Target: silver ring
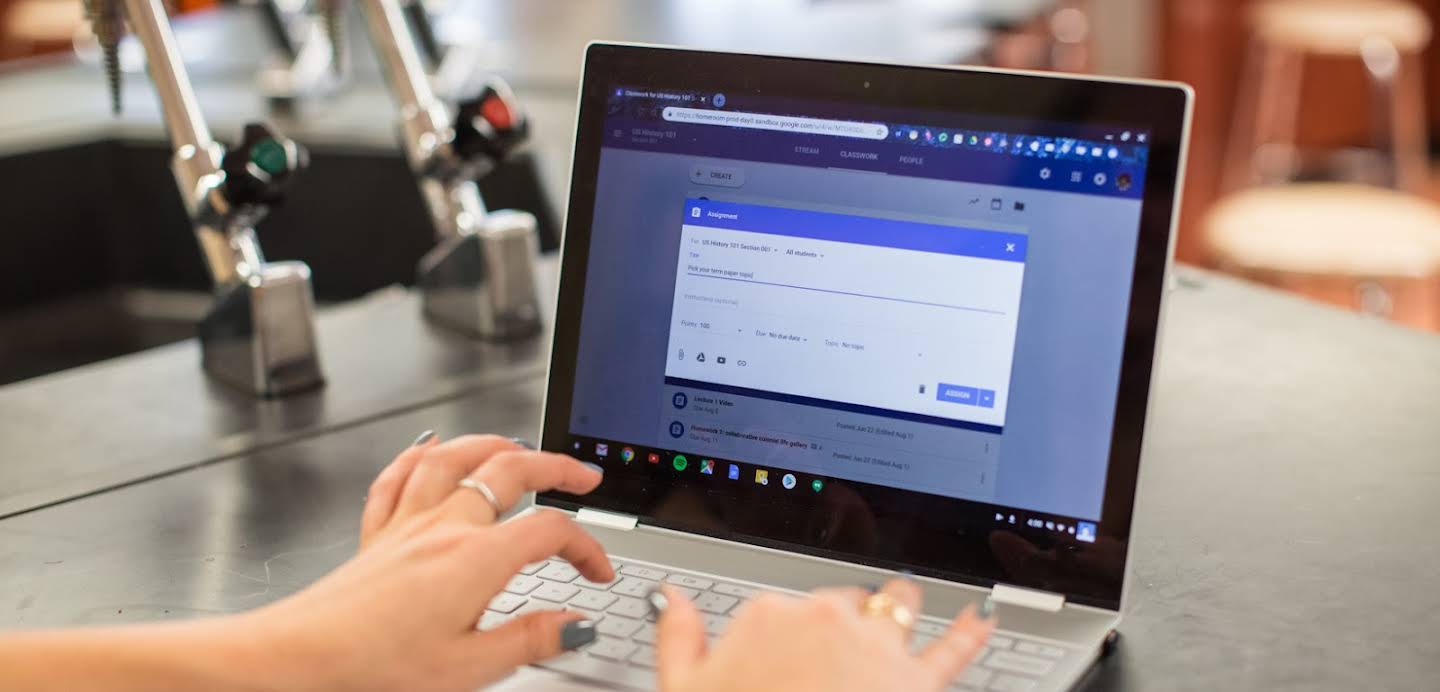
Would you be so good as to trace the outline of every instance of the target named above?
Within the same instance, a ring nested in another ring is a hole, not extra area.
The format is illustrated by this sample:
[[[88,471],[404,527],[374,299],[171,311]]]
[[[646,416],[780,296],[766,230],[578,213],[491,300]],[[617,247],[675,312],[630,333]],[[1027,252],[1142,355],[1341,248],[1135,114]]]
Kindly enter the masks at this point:
[[[487,484],[482,481],[467,477],[459,481],[459,486],[472,489],[478,492],[490,505],[494,511],[497,517],[504,514],[504,508],[493,491]]]

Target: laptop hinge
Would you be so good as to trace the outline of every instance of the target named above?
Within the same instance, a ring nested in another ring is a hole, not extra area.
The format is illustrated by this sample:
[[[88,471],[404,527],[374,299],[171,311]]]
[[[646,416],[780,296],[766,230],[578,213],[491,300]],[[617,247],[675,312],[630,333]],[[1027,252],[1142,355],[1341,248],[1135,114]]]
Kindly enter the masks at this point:
[[[991,597],[995,602],[1049,612],[1059,612],[1065,604],[1065,595],[1000,584],[996,584],[992,590]]]
[[[623,531],[630,531],[636,529],[638,522],[638,517],[634,516],[608,512],[587,508],[582,508],[577,511],[576,519],[579,523]]]

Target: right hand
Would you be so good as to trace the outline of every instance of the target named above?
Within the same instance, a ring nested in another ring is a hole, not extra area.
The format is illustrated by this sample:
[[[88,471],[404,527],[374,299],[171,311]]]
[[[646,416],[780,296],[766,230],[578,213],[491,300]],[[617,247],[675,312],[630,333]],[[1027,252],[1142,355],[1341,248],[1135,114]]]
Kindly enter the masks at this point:
[[[995,626],[994,618],[978,618],[972,605],[955,619],[946,633],[916,655],[909,652],[909,633],[888,617],[863,615],[860,606],[869,593],[861,588],[823,589],[804,599],[772,594],[760,595],[745,605],[714,645],[708,647],[699,611],[680,593],[667,585],[664,590],[668,605],[658,621],[657,659],[660,687],[665,692],[716,692],[742,690],[781,689],[791,692],[906,690],[940,692],[974,660]],[[894,578],[882,589],[914,613],[920,613],[921,593],[914,581]]]
[[[583,495],[601,482],[601,474],[564,455],[532,451],[497,436],[465,436],[443,443],[433,439],[404,450],[372,485],[362,521],[361,549],[356,556],[303,591],[259,611],[238,616],[237,639],[264,643],[277,660],[268,661],[265,668],[288,689],[387,689],[472,690],[499,680],[521,666],[560,654],[565,646],[564,627],[583,617],[575,612],[539,611],[525,614],[484,632],[475,626],[489,603],[524,565],[555,557],[568,561],[586,578],[603,583],[615,577],[601,544],[561,512],[542,510],[499,524],[496,509],[479,492],[457,486],[462,478],[484,481],[504,509],[514,506],[528,492],[555,489]]]

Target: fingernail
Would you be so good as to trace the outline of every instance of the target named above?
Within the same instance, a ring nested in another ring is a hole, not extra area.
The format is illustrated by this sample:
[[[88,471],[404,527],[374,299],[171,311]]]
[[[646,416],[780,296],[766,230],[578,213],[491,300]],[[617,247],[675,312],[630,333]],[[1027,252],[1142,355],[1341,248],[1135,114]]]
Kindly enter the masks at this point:
[[[572,651],[593,642],[596,638],[595,624],[589,620],[580,620],[567,623],[561,628],[560,643],[563,650]]]
[[[534,444],[524,438],[518,437],[513,437],[509,440],[515,444],[530,450],[534,450],[535,448]]]
[[[995,608],[993,601],[987,597],[980,606],[978,610],[979,617],[983,619],[988,619],[993,616]]]
[[[436,433],[432,430],[426,430],[415,439],[411,446],[412,447],[420,446],[427,443],[436,437]]]
[[[604,474],[604,469],[599,465],[594,463],[586,462],[581,462],[584,466],[602,475]]]
[[[652,614],[658,619],[669,606],[669,599],[658,589],[653,589],[646,595],[646,601]]]

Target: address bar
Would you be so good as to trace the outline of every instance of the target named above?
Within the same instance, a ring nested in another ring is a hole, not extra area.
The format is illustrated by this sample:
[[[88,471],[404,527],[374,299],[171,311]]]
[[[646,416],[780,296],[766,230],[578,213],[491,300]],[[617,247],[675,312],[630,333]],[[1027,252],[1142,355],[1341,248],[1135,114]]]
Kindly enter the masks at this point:
[[[692,124],[713,125],[856,138],[875,140],[885,140],[889,135],[888,127],[882,124],[741,112],[723,111],[677,107],[665,107],[661,115],[665,121]]]

